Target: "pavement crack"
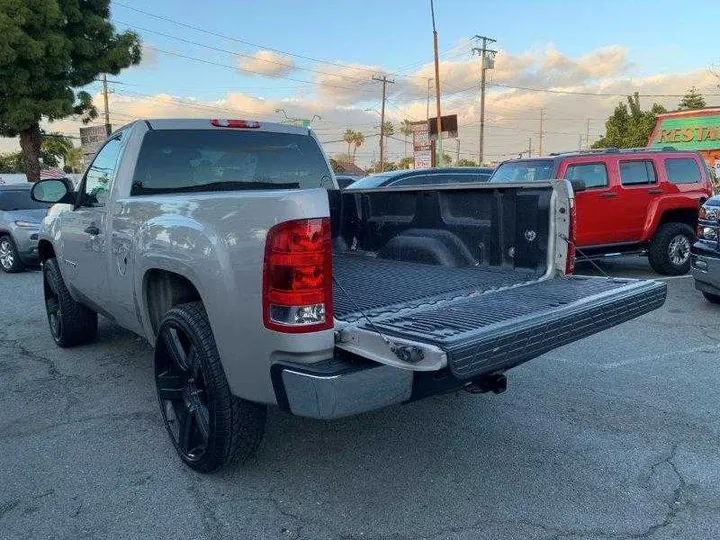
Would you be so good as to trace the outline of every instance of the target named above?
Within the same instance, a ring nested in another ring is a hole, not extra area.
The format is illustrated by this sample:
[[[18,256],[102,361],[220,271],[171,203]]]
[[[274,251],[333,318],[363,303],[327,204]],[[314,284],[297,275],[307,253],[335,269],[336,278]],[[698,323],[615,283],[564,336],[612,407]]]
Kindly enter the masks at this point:
[[[677,455],[678,445],[676,442],[665,457],[651,465],[651,476],[654,474],[657,468],[663,465],[668,465],[677,479],[677,484],[672,493],[667,503],[667,509],[662,521],[651,526],[644,532],[640,534],[631,536],[634,538],[647,538],[651,536],[656,532],[672,524],[679,513],[690,505],[685,496],[686,490],[686,482],[679,470],[675,462]]]
[[[11,501],[0,503],[0,520],[14,509],[21,503],[21,499],[16,499]]]

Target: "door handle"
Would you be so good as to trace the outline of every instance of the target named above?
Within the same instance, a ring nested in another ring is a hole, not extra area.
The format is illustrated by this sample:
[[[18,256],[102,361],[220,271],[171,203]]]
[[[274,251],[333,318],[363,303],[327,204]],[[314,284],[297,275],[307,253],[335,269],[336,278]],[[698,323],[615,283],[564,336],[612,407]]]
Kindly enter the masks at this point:
[[[601,199],[602,198],[608,199],[617,197],[617,194],[613,192],[608,192],[600,195]]]
[[[655,188],[653,189],[649,189],[648,192],[650,194],[662,194],[663,192],[663,190],[659,188]]]
[[[99,229],[96,225],[92,224],[84,228],[84,232],[94,236],[101,234]]]

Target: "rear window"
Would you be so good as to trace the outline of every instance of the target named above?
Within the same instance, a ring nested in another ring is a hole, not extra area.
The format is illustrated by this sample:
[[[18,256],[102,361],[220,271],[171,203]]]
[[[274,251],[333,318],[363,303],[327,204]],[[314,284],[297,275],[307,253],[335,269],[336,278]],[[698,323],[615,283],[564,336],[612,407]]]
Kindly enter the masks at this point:
[[[331,182],[331,174],[320,148],[314,139],[308,136],[294,134],[222,130],[154,130],[145,134],[133,179],[131,194],[136,195],[164,193],[254,189],[307,189],[325,187]]]
[[[525,182],[542,181],[551,179],[553,174],[554,164],[553,160],[534,160],[530,161],[506,162],[499,166],[495,171],[490,180],[493,183],[511,183],[516,182],[520,183]]]
[[[45,209],[52,205],[36,202],[31,199],[29,189],[24,189],[22,190],[6,190],[0,191],[0,211],[9,211],[35,209]]]
[[[367,189],[380,187],[389,180],[396,176],[396,174],[377,174],[375,175],[367,176],[353,183],[353,184],[348,188],[352,190],[359,189]]]
[[[702,179],[700,170],[695,160],[691,158],[670,158],[665,160],[665,165],[667,176],[669,181],[675,184],[683,184],[700,183]]]

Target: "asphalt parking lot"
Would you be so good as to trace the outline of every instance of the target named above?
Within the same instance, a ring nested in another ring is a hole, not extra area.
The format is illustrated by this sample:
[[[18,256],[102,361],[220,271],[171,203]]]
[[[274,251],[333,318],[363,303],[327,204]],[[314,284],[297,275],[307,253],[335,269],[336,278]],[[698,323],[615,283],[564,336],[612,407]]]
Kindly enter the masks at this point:
[[[257,457],[242,467],[235,467],[213,476],[201,476],[180,465],[161,423],[152,381],[150,349],[144,341],[101,319],[98,343],[71,350],[58,350],[51,340],[41,303],[41,273],[0,275],[0,538],[247,539],[433,539],[718,538],[720,527],[720,307],[707,304],[688,278],[669,279],[669,298],[663,309],[543,356],[508,373],[508,392],[499,396],[456,393],[341,421],[325,423],[299,419],[273,409],[269,414],[268,431]],[[613,275],[652,276],[643,259],[625,259],[602,264]],[[584,265],[578,273],[597,272]]]

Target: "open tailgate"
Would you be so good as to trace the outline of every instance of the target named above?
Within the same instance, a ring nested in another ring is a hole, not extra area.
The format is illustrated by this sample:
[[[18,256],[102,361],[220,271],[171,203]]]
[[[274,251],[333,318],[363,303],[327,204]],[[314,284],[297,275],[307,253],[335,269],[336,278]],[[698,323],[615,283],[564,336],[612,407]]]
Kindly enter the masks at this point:
[[[489,292],[451,299],[409,309],[396,305],[372,317],[372,325],[360,318],[359,326],[369,331],[379,330],[388,336],[394,336],[437,346],[446,353],[448,366],[453,375],[462,379],[469,379],[486,373],[505,370],[559,347],[630,320],[663,306],[666,296],[666,284],[661,282],[599,277],[567,276]]]

